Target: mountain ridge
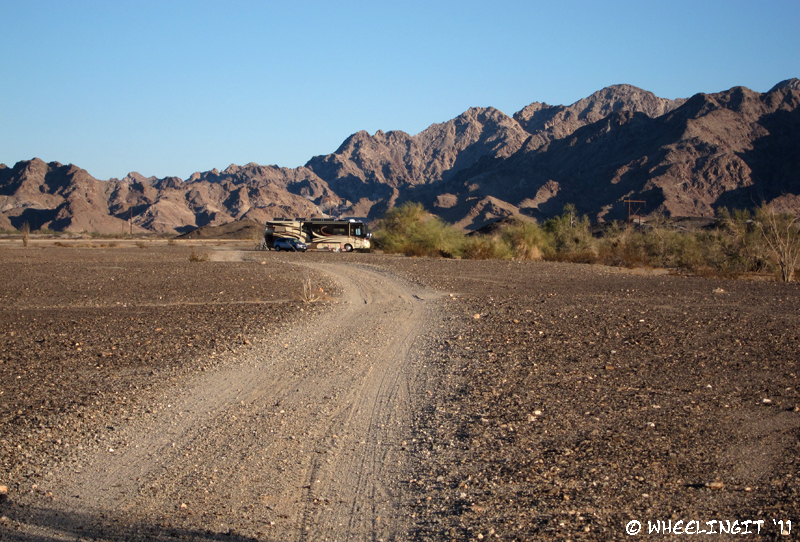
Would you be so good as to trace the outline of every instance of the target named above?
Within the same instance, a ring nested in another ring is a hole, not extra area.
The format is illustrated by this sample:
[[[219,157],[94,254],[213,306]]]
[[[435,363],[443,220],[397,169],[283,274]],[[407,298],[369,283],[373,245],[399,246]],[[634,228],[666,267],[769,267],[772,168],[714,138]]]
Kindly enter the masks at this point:
[[[800,79],[786,79],[764,94],[743,87],[671,101],[631,85],[612,85],[568,106],[534,102],[510,116],[492,107],[473,107],[451,120],[433,125],[413,136],[401,131],[357,132],[346,138],[333,154],[314,156],[298,169],[249,163],[193,174],[187,179],[146,177],[133,171],[121,179],[98,180],[77,166],[34,159],[9,166],[0,163],[0,229],[13,229],[28,221],[32,228],[115,233],[132,230],[180,234],[198,227],[248,219],[263,222],[275,216],[319,216],[332,210],[340,213],[375,218],[403,201],[419,201],[435,214],[465,229],[476,229],[499,218],[543,219],[560,212],[565,203],[572,203],[595,222],[626,218],[625,199],[646,200],[644,214],[661,213],[676,216],[712,216],[719,206],[751,208],[765,200],[796,214],[800,207]]]

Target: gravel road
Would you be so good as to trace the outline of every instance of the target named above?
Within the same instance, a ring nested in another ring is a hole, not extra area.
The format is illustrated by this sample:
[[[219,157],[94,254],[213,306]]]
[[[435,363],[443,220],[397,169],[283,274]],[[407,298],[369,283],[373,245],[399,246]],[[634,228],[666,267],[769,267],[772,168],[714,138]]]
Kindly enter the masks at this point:
[[[77,533],[91,539],[129,539],[161,537],[165,521],[173,534],[197,538],[222,533],[244,538],[267,538],[275,540],[393,540],[409,530],[411,515],[404,492],[408,478],[412,417],[426,374],[414,342],[435,319],[426,300],[440,296],[385,273],[341,264],[308,263],[297,268],[298,275],[310,268],[335,282],[341,294],[324,315],[296,321],[229,362],[166,389],[144,413],[114,428],[114,443],[96,448],[77,463],[52,471],[48,485],[53,504],[35,512],[17,536],[21,539],[57,539]]]

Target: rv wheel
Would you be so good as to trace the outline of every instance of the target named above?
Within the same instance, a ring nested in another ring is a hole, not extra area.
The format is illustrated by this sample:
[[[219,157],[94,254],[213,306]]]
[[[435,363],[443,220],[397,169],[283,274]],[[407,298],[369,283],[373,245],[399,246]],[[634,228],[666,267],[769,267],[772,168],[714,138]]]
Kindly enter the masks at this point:
[[[352,245],[348,244],[345,244],[344,247],[345,252],[349,252],[353,251],[353,249]]]

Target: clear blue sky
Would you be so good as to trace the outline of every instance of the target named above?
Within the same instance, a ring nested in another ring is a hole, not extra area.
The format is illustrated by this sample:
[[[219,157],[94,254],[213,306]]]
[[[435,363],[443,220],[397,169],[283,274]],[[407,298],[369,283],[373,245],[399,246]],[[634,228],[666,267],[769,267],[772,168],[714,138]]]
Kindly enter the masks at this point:
[[[510,115],[534,101],[568,105],[610,84],[629,83],[668,99],[721,91],[741,85],[763,93],[781,80],[800,76],[800,1],[648,1],[416,1],[168,1],[0,0],[0,161],[9,165],[34,157],[78,165],[99,179],[122,177],[132,170],[149,175],[187,177],[193,172],[252,162],[296,168],[315,155],[332,153],[354,131],[401,130],[414,135],[434,123],[447,121],[473,106],[493,106]]]

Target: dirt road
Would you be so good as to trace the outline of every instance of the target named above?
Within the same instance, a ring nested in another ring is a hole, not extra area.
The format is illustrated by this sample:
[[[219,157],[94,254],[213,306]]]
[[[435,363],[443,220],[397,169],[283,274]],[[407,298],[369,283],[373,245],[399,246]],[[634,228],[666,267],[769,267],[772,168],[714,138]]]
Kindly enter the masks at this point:
[[[52,506],[33,513],[31,522],[14,535],[20,540],[47,539],[120,539],[186,537],[215,539],[222,532],[239,539],[306,540],[402,540],[411,520],[403,489],[408,472],[411,418],[426,373],[414,340],[436,317],[427,300],[435,297],[392,276],[362,267],[317,263],[304,264],[333,278],[344,291],[334,310],[305,323],[284,328],[272,338],[248,350],[247,356],[204,373],[156,400],[146,412],[112,428],[116,443],[92,451],[82,460],[52,473]]]

